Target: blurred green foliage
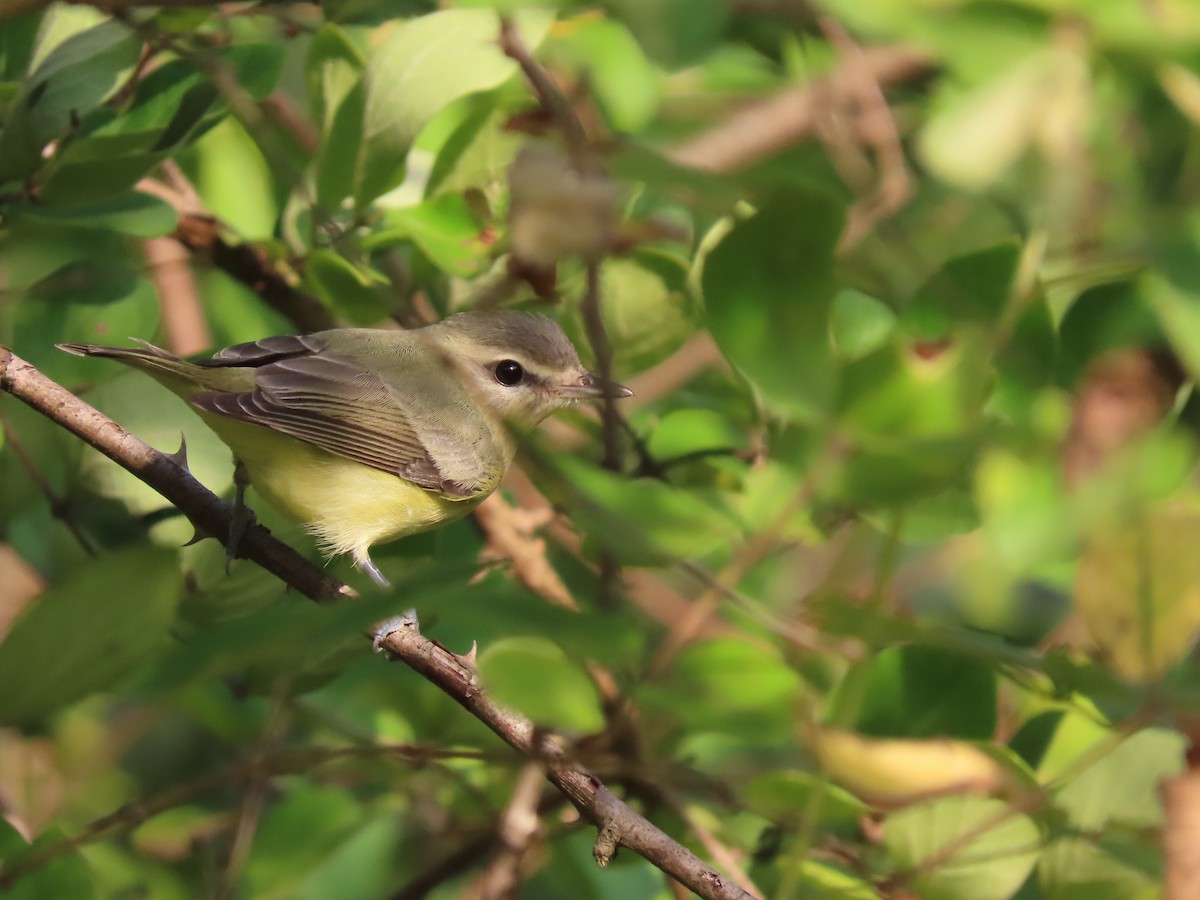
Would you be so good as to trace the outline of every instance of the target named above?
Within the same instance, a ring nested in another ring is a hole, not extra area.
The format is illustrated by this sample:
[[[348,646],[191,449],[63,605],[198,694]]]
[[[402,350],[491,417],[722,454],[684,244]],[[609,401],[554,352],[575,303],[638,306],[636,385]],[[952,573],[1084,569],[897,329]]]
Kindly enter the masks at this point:
[[[198,300],[178,291],[151,242],[212,213],[225,248],[241,245],[334,323],[382,327],[496,302],[554,315],[589,359],[585,265],[568,253],[540,275],[513,257],[523,198],[510,193],[507,171],[522,146],[564,137],[497,40],[502,10],[582,121],[621,214],[599,269],[601,308],[617,378],[637,386],[617,467],[604,467],[596,418],[571,412],[525,447],[522,468],[553,506],[543,554],[579,609],[549,604],[469,520],[377,551],[397,589],[331,609],[310,607],[247,562],[227,573],[215,541],[189,546],[190,526],[159,496],[8,396],[0,396],[0,748],[5,815],[0,882],[9,897],[386,897],[431,877],[434,898],[467,892],[500,849],[495,835],[522,762],[434,686],[368,652],[364,628],[415,605],[426,633],[461,653],[478,641],[481,681],[500,701],[561,732],[564,745],[674,837],[704,855],[718,842],[765,896],[867,898],[884,889],[940,900],[1158,897],[1164,872],[1158,782],[1181,771],[1200,681],[1192,650],[1199,627],[1193,379],[1200,370],[1200,8],[1193,0],[927,0],[510,2],[331,0],[227,7],[33,6],[0,21],[0,342],[165,452],[186,435],[191,470],[214,491],[232,488],[228,452],[181,403],[138,375],[54,351],[55,342],[142,339],[191,351],[297,330],[296,313],[214,250],[184,265]],[[670,897],[663,875],[630,853],[601,873],[590,860],[590,833],[548,787],[535,851],[525,859],[521,897]],[[808,122],[775,143],[776,118],[732,119],[749,105],[807,85]],[[819,762],[822,733],[854,746],[860,768],[837,785]],[[712,134],[759,150],[735,164],[688,154]],[[38,855],[127,803],[114,824],[48,862]],[[301,529],[257,508],[276,533],[317,557]]]

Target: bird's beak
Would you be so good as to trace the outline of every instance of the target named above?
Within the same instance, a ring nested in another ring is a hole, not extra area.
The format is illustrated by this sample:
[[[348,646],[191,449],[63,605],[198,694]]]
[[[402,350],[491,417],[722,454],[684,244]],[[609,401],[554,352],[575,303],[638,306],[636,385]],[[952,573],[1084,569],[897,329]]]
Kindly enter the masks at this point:
[[[606,386],[597,375],[590,373],[584,373],[578,380],[562,386],[559,391],[564,398],[574,400],[597,400],[610,396],[617,399],[633,396],[633,391],[623,385],[611,383]]]

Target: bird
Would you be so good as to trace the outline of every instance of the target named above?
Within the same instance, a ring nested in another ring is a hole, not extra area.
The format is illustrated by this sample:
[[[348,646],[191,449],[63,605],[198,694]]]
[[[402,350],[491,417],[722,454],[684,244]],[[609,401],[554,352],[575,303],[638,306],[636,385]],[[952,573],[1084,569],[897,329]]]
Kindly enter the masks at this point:
[[[307,334],[275,336],[227,347],[209,358],[189,361],[141,340],[137,348],[61,342],[57,348],[79,356],[109,358],[143,371],[186,401],[234,453],[239,511],[246,482],[271,505],[306,527],[326,556],[347,555],[382,588],[390,585],[369,555],[374,545],[424,531],[465,516],[496,489],[515,454],[517,437],[557,411],[581,401],[632,396],[628,387],[603,381],[583,366],[576,350],[559,325],[548,317],[514,310],[466,311],[414,330],[339,328]],[[236,517],[228,548],[231,556],[249,520]]]

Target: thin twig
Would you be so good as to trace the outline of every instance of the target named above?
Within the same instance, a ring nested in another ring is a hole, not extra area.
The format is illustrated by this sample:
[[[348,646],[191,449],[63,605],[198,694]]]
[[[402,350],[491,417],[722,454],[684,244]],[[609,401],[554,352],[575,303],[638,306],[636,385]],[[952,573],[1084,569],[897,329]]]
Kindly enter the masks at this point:
[[[501,16],[500,23],[499,45],[503,53],[517,63],[531,86],[540,103],[562,131],[572,162],[581,173],[597,174],[601,172],[600,162],[591,145],[584,127],[568,101],[545,69],[533,58],[514,25],[509,17]]]
[[[555,605],[578,612],[578,605],[547,557],[545,540],[535,534],[536,528],[554,515],[548,504],[537,511],[511,505],[497,492],[486,499],[474,512],[474,518],[487,537],[489,548],[495,555],[509,562],[513,573],[519,581],[532,591]]]
[[[231,900],[238,894],[241,880],[252,851],[255,836],[266,804],[271,777],[253,763],[270,755],[270,750],[278,743],[286,724],[285,705],[287,684],[284,680],[276,686],[269,710],[260,735],[252,752],[250,771],[242,784],[238,814],[233,837],[228,851],[226,864],[218,886],[214,893],[215,900]]]
[[[389,900],[423,900],[438,886],[444,882],[461,875],[492,851],[499,839],[495,829],[489,828],[469,838],[453,851],[413,877],[405,885],[390,896]]]
[[[765,896],[764,892],[760,889],[743,869],[743,864],[736,858],[734,853],[710,831],[697,820],[679,800],[665,790],[660,796],[697,839],[708,855],[718,862],[746,892],[759,896]]]
[[[98,550],[76,521],[71,509],[69,501],[55,490],[27,449],[0,406],[0,428],[8,445],[15,454],[33,483],[46,499],[52,516],[64,525],[82,549],[90,556],[95,556]]]
[[[860,242],[875,226],[902,207],[913,194],[913,183],[905,161],[899,130],[877,74],[872,69],[864,50],[838,22],[828,17],[820,17],[820,25],[830,42],[838,50],[844,73],[844,93],[853,98],[857,106],[858,139],[873,149],[877,165],[874,189],[857,200],[850,210],[836,251],[843,255]]]
[[[510,798],[498,822],[496,832],[500,849],[490,861],[477,886],[479,900],[507,900],[518,896],[524,865],[541,829],[538,806],[544,780],[544,772],[540,763],[532,762],[524,766],[519,773]]]

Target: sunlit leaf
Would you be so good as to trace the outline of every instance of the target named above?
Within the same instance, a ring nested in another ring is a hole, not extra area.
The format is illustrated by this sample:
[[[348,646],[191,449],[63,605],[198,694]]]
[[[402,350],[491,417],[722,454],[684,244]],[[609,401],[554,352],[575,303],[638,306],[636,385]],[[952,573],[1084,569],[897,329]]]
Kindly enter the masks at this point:
[[[782,412],[806,420],[818,418],[830,405],[837,382],[837,369],[830,344],[829,325],[834,293],[831,258],[841,229],[842,212],[838,204],[824,195],[791,189],[778,192],[752,217],[736,225],[711,253],[704,264],[703,287],[711,331],[725,354],[761,388],[768,401]]]
[[[601,276],[602,315],[613,349],[615,371],[620,375],[641,371],[660,362],[677,349],[695,329],[701,313],[687,288],[686,261],[670,253],[643,249],[628,258],[609,259],[603,266]],[[578,346],[586,346],[587,334],[580,305],[574,303],[571,317],[563,324]],[[563,287],[575,293],[576,282],[567,281]]]
[[[738,447],[743,441],[743,437],[727,418],[712,410],[690,409],[675,411],[667,415],[653,432],[647,445],[649,451],[658,461],[667,461],[681,457],[709,452],[728,451]]]
[[[566,57],[576,67],[587,71],[596,100],[616,130],[635,133],[650,123],[659,102],[660,76],[643,54],[641,47],[623,24],[612,19],[579,17],[563,27],[563,32],[548,49],[549,58]]]
[[[309,93],[319,129],[320,141],[316,156],[316,200],[330,210],[353,192],[358,169],[365,103],[364,75],[366,62],[361,51],[340,28],[328,22],[313,36],[305,66]]]
[[[365,244],[373,252],[408,240],[416,245],[435,266],[449,274],[464,276],[476,273],[483,263],[490,246],[482,239],[482,227],[461,194],[445,194],[416,205],[388,209],[385,214],[385,225]]]
[[[1041,842],[1040,830],[1029,817],[1015,812],[1002,801],[977,797],[950,797],[931,800],[890,815],[884,823],[884,844],[897,866],[904,870],[917,870],[912,885],[925,900],[1007,900],[1014,895],[1033,869]],[[952,847],[957,851],[943,859],[939,856]]]
[[[870,738],[841,728],[822,727],[813,729],[808,741],[812,751],[830,778],[864,801],[885,809],[901,807],[944,794],[985,794],[1013,790],[1023,783],[1013,767],[979,745],[958,740]]]
[[[499,85],[516,73],[516,64],[505,56],[497,43],[499,24],[494,12],[483,9],[449,9],[405,21],[370,58],[367,69],[363,155],[356,195],[361,205],[397,185],[402,177],[405,155],[422,127],[454,99]],[[536,48],[551,24],[552,16],[538,9],[517,15],[514,21],[527,47]]]
[[[1076,606],[1087,627],[1115,670],[1126,678],[1143,681],[1159,678],[1191,649],[1200,630],[1200,556],[1193,550],[1200,533],[1200,514],[1189,508],[1176,505],[1152,510],[1127,524],[1106,529],[1092,538],[1080,565],[1075,588]]]
[[[595,689],[582,669],[551,641],[534,638],[510,638],[487,647],[479,656],[478,665],[483,684],[497,702],[521,711],[539,725],[583,733],[599,730],[604,724]]]
[[[332,250],[317,249],[308,254],[305,274],[317,294],[330,308],[353,324],[364,326],[372,325],[382,320],[388,312],[381,289],[381,279],[353,264]]]

